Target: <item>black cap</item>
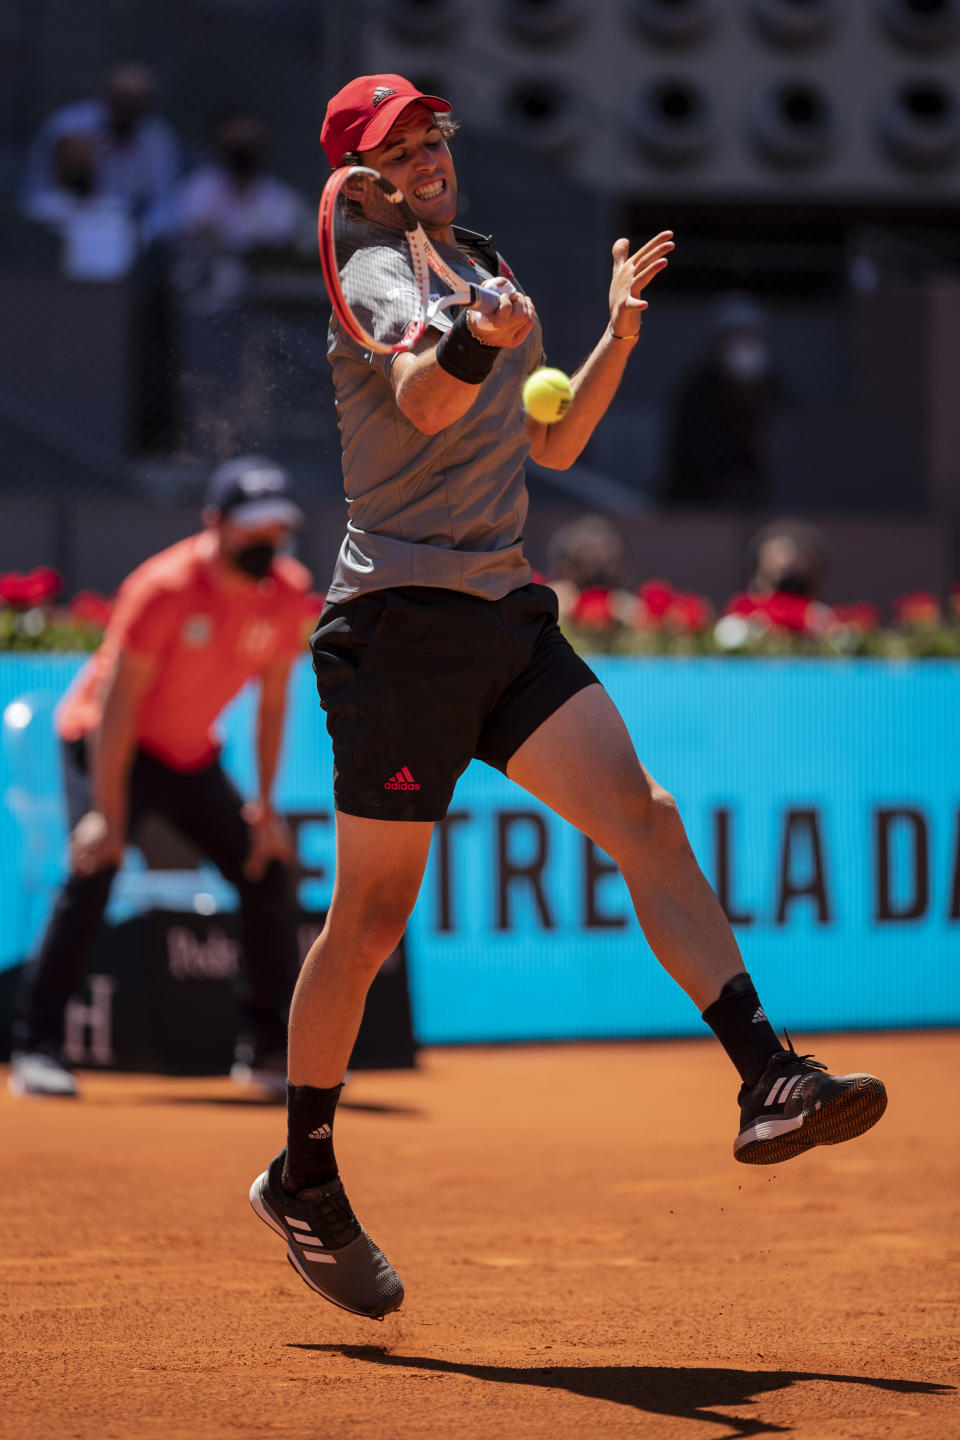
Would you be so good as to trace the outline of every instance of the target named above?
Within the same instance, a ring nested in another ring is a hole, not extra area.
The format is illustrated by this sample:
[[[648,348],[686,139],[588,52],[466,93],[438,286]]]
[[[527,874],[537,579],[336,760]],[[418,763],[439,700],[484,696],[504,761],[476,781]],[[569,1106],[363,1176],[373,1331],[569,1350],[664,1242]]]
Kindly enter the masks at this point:
[[[264,456],[247,455],[233,458],[220,466],[211,476],[206,493],[206,505],[217,510],[221,516],[240,526],[252,528],[273,523],[297,526],[303,522],[304,515],[295,497],[289,475],[278,463]]]

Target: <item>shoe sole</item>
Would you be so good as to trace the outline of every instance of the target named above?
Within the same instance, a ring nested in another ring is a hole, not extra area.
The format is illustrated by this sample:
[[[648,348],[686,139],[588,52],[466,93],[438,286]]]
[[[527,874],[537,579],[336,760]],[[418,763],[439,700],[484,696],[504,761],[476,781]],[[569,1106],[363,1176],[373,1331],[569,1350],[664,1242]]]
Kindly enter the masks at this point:
[[[758,1138],[735,1149],[735,1160],[748,1164],[774,1164],[788,1160],[817,1146],[838,1144],[861,1135],[878,1122],[886,1109],[887,1097],[883,1083],[874,1077],[864,1076],[852,1081],[842,1092],[813,1112],[804,1113],[800,1127],[774,1136],[763,1136],[764,1122],[757,1123]]]
[[[55,1090],[30,1086],[11,1074],[8,1079],[8,1090],[14,1095],[21,1098],[54,1099],[61,1099],[74,1100],[79,1098],[79,1088]]]
[[[321,1288],[305,1267],[291,1244],[286,1230],[263,1199],[262,1186],[267,1178],[267,1172],[263,1172],[252,1184],[249,1194],[251,1207],[260,1219],[287,1242],[287,1260],[298,1275],[310,1289],[338,1308],[364,1318],[382,1321],[385,1315],[398,1308],[404,1297],[402,1289],[397,1301],[376,1314],[351,1307]]]

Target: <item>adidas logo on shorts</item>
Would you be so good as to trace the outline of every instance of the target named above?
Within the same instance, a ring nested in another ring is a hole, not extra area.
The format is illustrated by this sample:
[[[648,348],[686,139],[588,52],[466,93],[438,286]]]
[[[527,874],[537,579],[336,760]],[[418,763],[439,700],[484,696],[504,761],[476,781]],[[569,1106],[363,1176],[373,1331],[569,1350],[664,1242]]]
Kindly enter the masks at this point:
[[[384,788],[388,790],[409,791],[420,790],[420,785],[415,780],[408,767],[405,766],[385,783]]]

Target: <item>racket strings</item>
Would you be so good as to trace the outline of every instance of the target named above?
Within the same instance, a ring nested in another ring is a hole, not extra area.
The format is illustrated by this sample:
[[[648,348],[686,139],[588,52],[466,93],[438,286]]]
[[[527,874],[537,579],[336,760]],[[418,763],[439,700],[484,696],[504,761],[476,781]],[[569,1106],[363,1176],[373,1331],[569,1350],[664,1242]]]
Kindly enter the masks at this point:
[[[372,225],[381,226],[400,235],[405,231],[407,217],[405,205],[391,200],[380,183],[370,176],[354,174],[341,192],[339,208],[355,220],[366,220]]]
[[[388,347],[400,343],[411,325],[419,322],[423,307],[409,247],[395,223],[389,228],[361,212],[358,219],[355,208],[338,205],[330,219],[328,261],[337,277],[340,301],[335,308],[350,332],[362,343],[368,338]],[[381,194],[376,213],[391,207]]]
[[[450,290],[450,303],[463,303],[470,288],[433,250],[402,197],[391,201],[392,187],[380,177],[356,169],[330,179],[321,200],[320,235],[321,258],[333,308],[347,333],[356,341],[383,353],[415,345],[426,329],[437,279]]]
[[[358,249],[384,243],[392,244],[402,239],[404,229],[397,204],[388,199],[381,186],[368,176],[354,174],[340,189],[330,213],[331,259],[338,273],[342,274],[344,268]]]

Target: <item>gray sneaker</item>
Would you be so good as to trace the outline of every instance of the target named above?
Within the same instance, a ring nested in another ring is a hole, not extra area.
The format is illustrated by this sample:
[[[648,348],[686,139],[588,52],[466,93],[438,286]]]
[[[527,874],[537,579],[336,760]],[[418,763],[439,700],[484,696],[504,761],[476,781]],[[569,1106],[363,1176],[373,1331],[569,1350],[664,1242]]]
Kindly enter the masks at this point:
[[[9,1090],[15,1095],[67,1098],[76,1098],[79,1092],[75,1077],[55,1052],[42,1049],[28,1051],[14,1051],[11,1056],[8,1083]]]
[[[287,1260],[312,1290],[348,1312],[379,1320],[402,1303],[404,1292],[400,1278],[355,1217],[339,1178],[291,1197],[282,1188],[281,1179],[284,1157],[283,1151],[253,1183],[249,1199],[256,1214],[287,1242]]]
[[[231,1067],[230,1078],[237,1085],[251,1088],[272,1099],[286,1100],[287,1090],[286,1058],[281,1051],[265,1054],[238,1052]]]

